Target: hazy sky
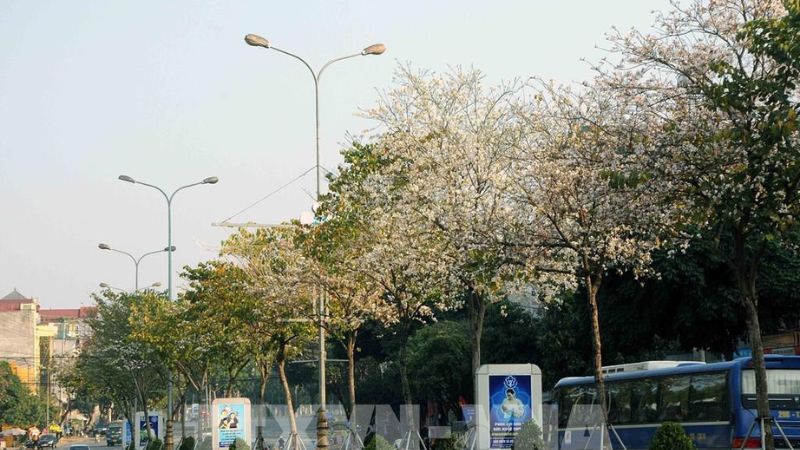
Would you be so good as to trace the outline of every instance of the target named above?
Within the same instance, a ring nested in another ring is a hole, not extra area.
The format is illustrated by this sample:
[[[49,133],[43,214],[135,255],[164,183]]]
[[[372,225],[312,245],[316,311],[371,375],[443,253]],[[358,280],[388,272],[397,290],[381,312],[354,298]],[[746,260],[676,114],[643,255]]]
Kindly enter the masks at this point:
[[[229,217],[314,166],[314,83],[300,62],[274,51],[247,46],[242,39],[246,33],[262,34],[276,46],[304,57],[316,69],[332,58],[357,52],[371,43],[382,42],[388,49],[385,55],[361,57],[338,63],[327,69],[321,84],[322,166],[335,169],[348,134],[359,135],[376,125],[355,114],[374,103],[377,91],[389,89],[398,63],[444,72],[456,64],[481,69],[491,83],[534,75],[566,82],[589,78],[589,68],[580,58],[598,59],[610,26],[649,28],[652,10],[668,8],[667,0],[597,0],[301,1],[59,1],[7,0],[0,2],[0,297],[15,288],[48,309],[92,304],[89,295],[101,282],[133,290],[135,265],[125,256],[96,248],[100,241],[137,255],[167,246],[167,203],[156,190],[116,180],[121,173],[171,190],[215,174],[220,183],[193,187],[177,194],[173,204],[173,240],[176,289],[185,285],[176,277],[181,267],[216,257],[220,242],[234,230],[210,226]],[[312,205],[314,173],[231,220],[276,223],[297,217]],[[167,281],[167,254],[147,256],[140,265],[140,286]]]

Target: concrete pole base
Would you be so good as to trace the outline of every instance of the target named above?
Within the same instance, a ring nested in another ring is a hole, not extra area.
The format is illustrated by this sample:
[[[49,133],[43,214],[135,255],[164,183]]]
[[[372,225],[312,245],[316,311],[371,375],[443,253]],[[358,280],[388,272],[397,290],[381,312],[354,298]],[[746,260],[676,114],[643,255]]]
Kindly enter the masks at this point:
[[[325,409],[320,409],[317,416],[317,441],[316,450],[328,450],[328,436],[329,426]]]

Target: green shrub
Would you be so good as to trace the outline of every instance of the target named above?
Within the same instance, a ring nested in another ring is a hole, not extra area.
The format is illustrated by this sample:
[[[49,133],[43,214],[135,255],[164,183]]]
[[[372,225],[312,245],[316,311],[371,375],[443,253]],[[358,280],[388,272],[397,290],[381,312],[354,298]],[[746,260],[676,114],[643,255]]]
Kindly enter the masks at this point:
[[[240,438],[236,438],[233,443],[229,446],[228,450],[250,450],[250,447],[248,443],[244,440]]]
[[[456,443],[456,439],[452,438],[439,438],[434,440],[434,442],[432,446],[432,450],[457,450]]]
[[[178,449],[179,450],[194,450],[195,441],[194,437],[190,436],[189,436],[185,438],[184,438],[181,443]]]
[[[653,439],[650,444],[649,450],[697,450],[691,439],[686,434],[680,424],[671,422],[664,422],[656,432]]]
[[[515,450],[545,450],[546,448],[542,436],[542,432],[538,425],[533,421],[530,421],[523,424],[514,439],[513,448]]]
[[[145,448],[145,450],[163,450],[163,444],[161,440],[157,439],[151,439],[153,440],[149,440]]]
[[[365,450],[395,450],[393,446],[383,437],[377,434],[374,434],[372,439],[366,444]]]

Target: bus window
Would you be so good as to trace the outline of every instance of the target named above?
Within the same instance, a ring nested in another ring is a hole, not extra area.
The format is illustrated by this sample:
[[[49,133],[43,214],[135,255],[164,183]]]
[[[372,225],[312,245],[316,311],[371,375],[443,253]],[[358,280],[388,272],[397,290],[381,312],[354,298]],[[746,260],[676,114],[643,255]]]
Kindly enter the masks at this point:
[[[592,406],[595,402],[595,396],[596,392],[594,386],[584,385],[564,388],[560,395],[559,414],[559,427],[563,428],[580,426],[584,426],[592,421],[591,417],[592,413]]]
[[[690,386],[689,399],[688,420],[693,421],[724,421],[728,420],[727,414],[726,375],[725,373],[709,373],[705,374],[697,374],[692,376]]]
[[[651,379],[643,379],[630,382],[631,386],[631,405],[632,409],[631,414],[631,423],[651,423],[656,422],[658,418],[657,409],[657,384],[655,380]]]
[[[660,388],[661,400],[659,410],[659,421],[675,421],[679,422],[687,419],[688,413],[688,407],[690,380],[690,376],[676,376],[674,377],[667,377],[660,380]]]
[[[608,414],[609,422],[613,424],[626,424],[631,422],[631,382],[608,383],[608,399],[609,405]]]
[[[767,384],[770,409],[796,410],[800,409],[800,401],[797,394],[800,393],[800,370],[786,369],[767,369]],[[750,409],[756,409],[756,403],[755,375],[752,369],[742,370],[741,388],[743,407]]]

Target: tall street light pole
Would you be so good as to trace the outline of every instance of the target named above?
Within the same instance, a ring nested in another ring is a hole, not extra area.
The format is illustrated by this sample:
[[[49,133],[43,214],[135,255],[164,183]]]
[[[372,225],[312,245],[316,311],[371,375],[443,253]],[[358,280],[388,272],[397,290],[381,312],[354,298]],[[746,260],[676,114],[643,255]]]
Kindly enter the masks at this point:
[[[135,184],[140,184],[157,190],[163,195],[167,203],[168,233],[168,243],[167,247],[168,257],[168,287],[167,291],[169,300],[173,300],[172,267],[172,253],[174,249],[172,242],[172,231],[171,208],[173,199],[177,192],[190,187],[205,184],[215,184],[219,181],[216,176],[208,177],[198,182],[182,186],[178,188],[169,195],[162,189],[158,186],[137,180],[127,175],[119,175],[119,180]],[[165,439],[165,450],[173,450],[172,427],[173,399],[173,383],[170,375],[168,382],[168,406],[167,427]]]
[[[249,45],[277,51],[300,61],[309,71],[314,82],[315,96],[316,158],[316,201],[319,201],[321,191],[320,152],[320,124],[319,89],[320,79],[325,69],[332,64],[339,61],[359,56],[370,55],[379,55],[385,52],[385,46],[381,44],[374,44],[364,48],[361,52],[333,59],[324,64],[316,74],[309,64],[299,56],[274,46],[266,39],[254,34],[247,34],[244,41]],[[324,319],[325,315],[325,304],[324,295],[320,294],[319,299],[319,384],[320,409],[317,422],[317,450],[327,450],[328,444],[328,427],[326,413],[326,359]]]
[[[138,291],[139,271],[139,264],[144,257],[155,254],[163,252],[171,252],[176,250],[175,246],[171,246],[163,249],[150,252],[141,255],[138,259],[134,257],[131,253],[113,248],[107,244],[101,242],[98,246],[99,249],[112,251],[126,255],[131,258],[135,266],[135,290]]]

